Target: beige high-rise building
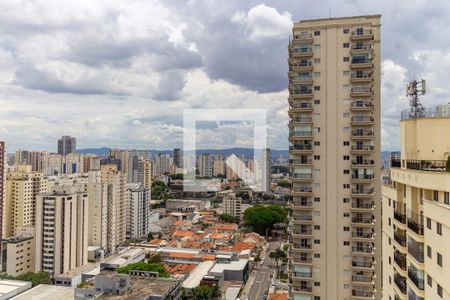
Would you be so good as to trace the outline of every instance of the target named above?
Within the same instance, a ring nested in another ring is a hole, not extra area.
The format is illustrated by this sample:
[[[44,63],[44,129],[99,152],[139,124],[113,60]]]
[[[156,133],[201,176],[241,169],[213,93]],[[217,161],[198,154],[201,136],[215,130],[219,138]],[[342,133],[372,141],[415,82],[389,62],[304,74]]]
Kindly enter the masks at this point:
[[[108,215],[108,185],[102,182],[102,174],[100,170],[96,171],[90,171],[88,177],[87,192],[88,190],[89,206],[88,229],[88,241],[89,245],[101,247],[106,250],[107,248],[107,237]]]
[[[401,153],[391,154],[391,162],[390,179],[387,177],[382,188],[383,222],[383,299],[412,299],[417,300],[430,299],[450,299],[450,249],[449,245],[450,233],[450,182],[449,163],[450,135],[448,131],[450,127],[450,117],[444,117],[440,116],[411,119],[404,114],[404,118],[401,122]]]
[[[19,227],[33,227],[35,224],[35,216],[36,198],[39,193],[45,193],[47,190],[47,179],[42,172],[32,172],[32,165],[17,165],[15,171],[9,171],[6,176],[6,199],[4,203],[3,222],[4,226],[3,236],[6,237],[14,236],[18,234],[17,229]]]
[[[4,232],[4,222],[6,222],[7,221],[3,218],[4,214],[4,206],[6,198],[6,174],[7,158],[6,147],[5,142],[1,141],[0,142],[0,241],[2,240],[4,236],[3,234]],[[0,258],[2,254],[2,248],[1,241],[0,243]]]
[[[107,252],[111,253],[115,252],[117,246],[121,245],[126,239],[126,226],[128,202],[126,190],[127,178],[127,174],[117,170],[117,165],[101,165],[101,173],[102,183],[106,185],[106,189],[107,193],[106,197],[107,207],[107,225],[106,229],[107,237]]]
[[[289,268],[290,296],[293,300],[381,299],[381,262],[380,175],[380,15],[307,20],[294,23],[293,37],[289,45],[289,148],[291,177],[293,182],[289,229],[290,233]]]
[[[143,184],[145,188],[151,189],[152,183],[153,174],[152,161],[148,160],[146,160],[144,164],[144,180]]]
[[[236,193],[229,193],[224,195],[223,200],[224,209],[224,213],[228,214],[236,218],[241,219],[242,214],[241,212],[242,200],[240,197],[236,197]]]
[[[6,274],[13,276],[18,276],[25,273],[30,272],[34,272],[35,264],[35,248],[34,231],[34,227],[23,227],[17,229],[18,233],[16,236],[8,238],[3,240],[3,244],[5,245],[6,254],[6,258],[2,259],[6,262]]]
[[[56,276],[68,272],[77,267],[87,264],[88,234],[88,195],[83,184],[76,184],[72,186],[58,185],[54,186],[52,192],[44,195],[38,195],[36,202],[36,214],[35,237],[36,248],[35,257],[35,272],[44,271],[55,277]]]

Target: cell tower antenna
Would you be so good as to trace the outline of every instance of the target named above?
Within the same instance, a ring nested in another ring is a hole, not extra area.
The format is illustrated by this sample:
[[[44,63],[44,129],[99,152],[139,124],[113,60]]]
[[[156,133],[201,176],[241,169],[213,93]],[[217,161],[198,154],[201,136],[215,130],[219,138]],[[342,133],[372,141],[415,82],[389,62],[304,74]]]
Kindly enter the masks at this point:
[[[410,119],[414,119],[426,117],[426,111],[424,107],[421,103],[419,99],[419,95],[424,95],[426,92],[426,83],[424,79],[420,81],[415,80],[409,82],[406,88],[406,95],[409,99],[409,103],[410,107],[409,116]]]

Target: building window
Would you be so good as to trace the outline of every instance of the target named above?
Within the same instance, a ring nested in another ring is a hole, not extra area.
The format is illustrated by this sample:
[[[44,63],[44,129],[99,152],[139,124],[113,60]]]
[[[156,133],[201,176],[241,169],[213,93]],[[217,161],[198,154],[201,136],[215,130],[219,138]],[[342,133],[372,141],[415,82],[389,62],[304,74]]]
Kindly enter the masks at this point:
[[[437,286],[437,293],[442,299],[443,295],[443,292],[442,288],[438,283]]]
[[[320,100],[316,99],[315,98],[314,103],[315,105],[319,105],[320,104]]]
[[[389,255],[388,260],[389,265],[393,264],[391,262],[391,257]]]
[[[314,155],[314,160],[320,160],[320,155]]]
[[[442,224],[437,222],[436,225],[437,233],[442,236]]]
[[[343,145],[345,146],[349,146],[350,144],[350,142],[348,141],[343,141]]]
[[[320,127],[314,127],[314,132],[316,133],[320,133]]]
[[[316,91],[320,91],[320,86],[314,86],[314,90]]]
[[[350,228],[346,226],[343,227],[344,232],[346,232],[350,231]]]
[[[441,267],[442,267],[443,261],[442,255],[439,253],[437,253],[437,264]]]
[[[349,62],[349,57],[343,57],[343,62]]]
[[[349,28],[344,28],[343,30],[343,34],[348,34],[349,32]]]
[[[427,282],[430,287],[432,287],[432,280],[431,276],[427,275]]]
[[[391,218],[389,216],[388,221],[388,225],[391,226]]]
[[[320,63],[321,59],[320,61],[320,58],[314,58],[314,63]]]
[[[350,75],[350,71],[346,70],[347,71],[343,71],[343,76],[349,76]]]
[[[350,188],[350,184],[343,184],[343,188],[345,189],[349,189]]]
[[[314,230],[320,230],[320,225],[314,225]]]
[[[319,239],[315,239],[314,242],[314,244],[320,244],[320,240]]]
[[[320,36],[320,31],[314,31],[314,36]]]
[[[350,158],[350,156],[345,155],[344,157],[343,155],[343,160],[349,160]]]
[[[314,296],[314,300],[320,300],[321,299],[320,296]]]
[[[431,260],[432,256],[432,248],[429,246],[427,246],[427,255]]]
[[[320,141],[314,141],[314,146],[320,146]]]
[[[314,282],[314,286],[318,286],[316,287],[320,286],[320,282]]]
[[[431,219],[427,217],[426,221],[427,219],[427,228],[430,229],[431,229],[432,225]]]
[[[320,49],[320,44],[314,44],[314,49]]]
[[[388,198],[388,202],[389,208],[391,205],[391,200],[392,199]]]
[[[320,202],[320,197],[315,197],[314,200],[314,202]]]
[[[350,202],[350,198],[343,198],[343,203],[349,203]]]
[[[350,213],[343,213],[343,217],[349,217],[350,215]]]
[[[349,48],[349,43],[343,43],[343,48]]]
[[[449,193],[450,192],[444,192],[444,203],[446,204],[450,204]]]
[[[348,169],[344,169],[346,170],[343,170],[343,174],[349,174],[349,170]]]
[[[320,77],[321,73],[320,75],[320,72],[314,72],[314,77]]]
[[[344,246],[349,246],[350,244],[350,242],[349,241],[345,241],[343,242]]]
[[[433,200],[438,201],[439,199],[439,195],[438,191],[433,191]]]

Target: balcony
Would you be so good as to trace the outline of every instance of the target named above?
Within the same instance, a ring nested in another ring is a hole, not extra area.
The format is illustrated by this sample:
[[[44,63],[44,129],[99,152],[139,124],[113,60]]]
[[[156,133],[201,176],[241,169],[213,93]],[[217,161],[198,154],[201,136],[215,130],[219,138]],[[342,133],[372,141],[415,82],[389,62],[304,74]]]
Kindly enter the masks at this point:
[[[374,150],[374,146],[370,145],[353,145],[352,144],[351,149],[352,154],[371,154]]]
[[[289,145],[289,150],[292,151],[301,153],[302,152],[307,152],[309,153],[313,151],[313,149],[312,144],[295,144],[290,146]]]
[[[296,41],[309,42],[313,40],[313,37],[311,33],[301,33],[297,35],[294,35],[293,40],[294,43]]]
[[[404,234],[402,234],[398,232],[396,231],[398,230],[394,231],[394,240],[398,242],[396,243],[399,243],[402,247],[406,247],[406,235]]]
[[[374,218],[371,216],[356,216],[358,217],[353,217],[351,221],[353,224],[364,225],[373,225],[374,223]]]
[[[399,211],[395,210],[394,211],[394,219],[398,221],[403,224],[406,224],[406,214],[403,213]]]
[[[351,103],[351,108],[349,108],[353,111],[368,111],[373,110],[374,106],[372,102],[370,101],[369,101],[358,100]]]
[[[302,159],[291,159],[289,160],[289,164],[294,165],[311,165],[312,163],[312,159],[306,158]]]
[[[419,277],[418,271],[413,268],[409,267],[411,268],[408,268],[408,277],[415,285],[419,290],[424,290],[424,283],[423,276],[421,277]]]
[[[350,82],[353,83],[368,83],[373,81],[373,72],[364,72],[358,71],[356,72],[352,72],[350,78]]]
[[[362,198],[361,200],[357,199],[352,201],[351,208],[353,210],[372,210],[374,209],[374,205],[373,201],[368,200],[369,201],[364,201]],[[364,199],[366,200],[368,199]]]
[[[311,194],[312,192],[312,187],[308,186],[294,186],[292,190],[293,193],[297,193],[301,195],[300,196],[303,194],[307,196]]]
[[[289,133],[289,137],[292,138],[297,138],[312,137],[312,131],[290,131]]]
[[[312,243],[305,243],[295,244],[294,242],[292,250],[294,251],[297,250],[312,250]]]
[[[353,275],[352,276],[352,284],[373,284],[373,280],[372,276],[361,274],[355,274]]]
[[[408,240],[408,253],[419,263],[424,263],[424,250],[423,243],[418,242],[411,238],[409,239]]]
[[[352,160],[352,165],[355,166],[374,166],[375,162],[374,160],[365,160],[360,159],[356,160]]]
[[[294,76],[290,77],[290,82],[289,80],[290,86],[291,87],[293,87],[298,84],[306,84],[306,83],[310,84],[313,82],[313,78],[310,74],[309,76]]]
[[[371,254],[371,256],[374,252],[374,248],[370,246],[355,246],[357,247],[352,247],[352,251],[353,253],[362,254]]]
[[[293,279],[312,279],[312,272],[294,272],[292,273]]]
[[[373,91],[371,87],[354,87],[350,89],[352,90],[351,91],[350,95],[353,97],[370,97],[373,95]]]
[[[305,46],[303,47],[299,47],[291,46],[290,57],[291,58],[297,58],[310,57],[313,55],[312,48],[312,47]]]
[[[406,271],[407,269],[406,256],[401,254],[399,251],[395,251],[394,254],[394,260],[396,264],[401,268],[399,269]]]
[[[409,229],[410,229],[417,234],[421,236],[423,236],[424,230],[423,220],[423,216],[420,216],[414,213],[411,213],[411,217],[408,218],[407,223]]]
[[[369,53],[373,52],[373,44],[369,43],[356,43],[351,46],[351,50],[350,50],[352,54],[355,53]]]
[[[305,102],[297,104],[295,104],[291,105],[289,112],[290,113],[295,113],[308,112],[312,111],[313,107],[311,103]]]
[[[374,191],[374,188],[353,188],[355,189],[351,189],[351,193],[355,195],[373,195]]]
[[[289,71],[291,72],[302,71],[310,71],[313,69],[311,60],[307,60],[303,59],[305,60],[296,61],[292,61],[289,67]]]
[[[372,40],[373,38],[373,34],[372,30],[368,29],[359,29],[351,31],[350,40],[354,41],[359,40]]]
[[[352,289],[352,294],[353,298],[357,297],[357,299],[374,299],[374,292],[372,291],[368,291],[358,290],[354,289],[353,291]]]
[[[406,160],[406,168],[409,169],[425,171],[443,172],[447,172],[446,167],[447,161],[445,160]]]
[[[307,182],[312,181],[313,177],[313,174],[311,173],[291,173],[290,175],[290,179],[294,181],[300,182],[302,181]]]
[[[298,123],[302,124],[309,123],[313,123],[313,118],[310,116],[294,116],[290,119],[290,123]]]
[[[373,262],[369,261],[352,261],[352,266],[353,268],[362,269],[373,269]]]
[[[292,218],[293,223],[296,224],[308,223],[312,223],[312,215],[293,215]]]
[[[406,295],[407,291],[407,289],[406,278],[403,277],[397,273],[395,273],[394,276],[394,281],[396,285],[401,292]]]
[[[374,118],[371,116],[352,116],[351,119],[351,124],[354,125],[372,125],[374,122]]]
[[[312,286],[310,285],[302,285],[298,286],[293,286],[292,289],[293,292],[310,293],[312,293]]]
[[[351,132],[351,137],[355,139],[372,139],[374,136],[374,131],[370,130],[365,130],[359,129],[361,130],[355,130]]]
[[[313,207],[313,202],[310,200],[305,200],[301,199],[299,200],[295,200],[291,203],[293,203],[292,209],[303,210],[311,210]]]
[[[369,232],[353,231],[352,234],[352,238],[355,239],[368,240],[372,240],[374,238],[374,234],[373,232]]]
[[[294,238],[304,238],[306,236],[310,236],[314,233],[313,232],[312,230],[296,230],[292,231],[292,234]]]
[[[374,180],[374,174],[365,174],[353,173],[351,177],[352,181],[370,181]]]
[[[292,263],[301,264],[312,264],[312,256],[305,255],[307,254],[305,253],[302,254],[298,256],[297,255],[291,256],[291,259]]]

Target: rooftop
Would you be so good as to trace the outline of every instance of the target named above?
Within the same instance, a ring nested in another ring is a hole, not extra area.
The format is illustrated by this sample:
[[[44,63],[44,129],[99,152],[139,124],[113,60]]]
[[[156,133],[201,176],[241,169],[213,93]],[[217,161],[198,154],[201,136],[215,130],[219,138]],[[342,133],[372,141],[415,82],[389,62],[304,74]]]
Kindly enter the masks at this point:
[[[54,285],[40,284],[10,299],[19,300],[41,299],[50,300],[74,300],[74,289],[70,287],[56,286]]]
[[[216,263],[212,269],[209,271],[212,273],[223,273],[225,269],[226,270],[243,270],[247,264],[249,260],[247,259],[239,259],[238,261],[234,261],[227,263]]]
[[[190,289],[197,287],[204,276],[207,275],[208,271],[213,267],[214,263],[213,261],[205,261],[201,263],[191,272],[191,273],[187,279],[182,283],[182,287]]]
[[[172,279],[154,278],[143,278],[131,277],[131,290],[125,294],[118,295],[114,295],[104,294],[97,299],[112,299],[129,300],[142,299],[146,296],[162,296],[168,292],[176,283],[176,281]]]

